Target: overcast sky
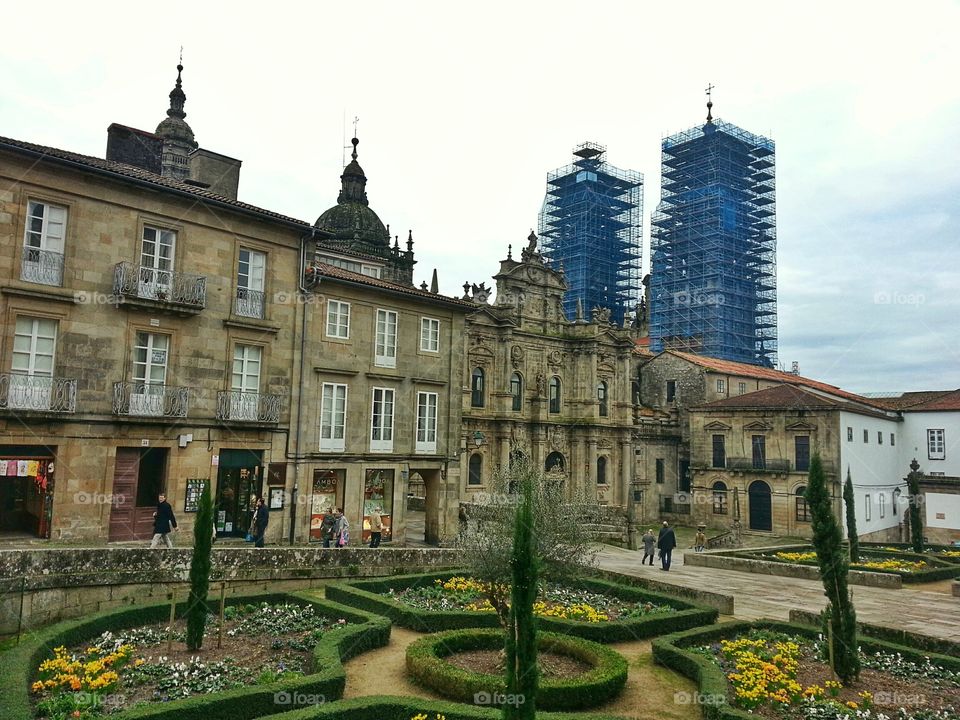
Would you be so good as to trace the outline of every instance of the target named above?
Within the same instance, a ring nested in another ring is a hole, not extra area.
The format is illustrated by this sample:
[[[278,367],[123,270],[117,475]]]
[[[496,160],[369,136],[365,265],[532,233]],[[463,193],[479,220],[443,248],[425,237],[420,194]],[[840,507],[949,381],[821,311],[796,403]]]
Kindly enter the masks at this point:
[[[610,163],[645,174],[644,266],[649,267],[649,216],[659,198],[660,140],[703,121],[706,83],[714,83],[714,115],[777,142],[779,362],[799,361],[801,373],[860,392],[960,388],[960,87],[955,78],[960,65],[960,4],[948,2],[725,2],[408,2],[272,3],[20,3],[4,9],[6,31],[1,48],[0,134],[102,157],[111,121],[151,130],[163,119],[182,44],[187,117],[202,147],[243,159],[239,199],[311,222],[337,199],[345,139],[359,116],[359,159],[367,174],[370,204],[397,235],[414,231],[418,284],[438,268],[442,292],[461,295],[463,281],[490,281],[509,244],[520,245],[536,225],[548,171],[569,163],[573,146],[589,139],[607,146]]]

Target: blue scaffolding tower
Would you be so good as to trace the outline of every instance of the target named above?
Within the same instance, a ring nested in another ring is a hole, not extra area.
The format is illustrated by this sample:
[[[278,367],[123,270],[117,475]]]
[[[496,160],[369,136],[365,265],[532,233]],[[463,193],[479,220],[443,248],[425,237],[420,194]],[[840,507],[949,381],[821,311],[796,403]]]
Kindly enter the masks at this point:
[[[587,142],[575,147],[573,163],[548,174],[546,195],[539,218],[539,230],[544,253],[555,267],[562,267],[569,288],[564,299],[564,309],[568,318],[574,319],[579,299],[588,317],[594,306],[611,310],[611,319],[621,325],[626,310],[633,310],[643,295],[641,270],[643,177],[639,172],[615,168],[604,161],[606,147]]]
[[[773,141],[722,121],[709,119],[707,123],[662,140],[662,199],[652,218],[651,267],[651,350],[677,349],[729,360],[772,367],[777,365],[775,150]]]

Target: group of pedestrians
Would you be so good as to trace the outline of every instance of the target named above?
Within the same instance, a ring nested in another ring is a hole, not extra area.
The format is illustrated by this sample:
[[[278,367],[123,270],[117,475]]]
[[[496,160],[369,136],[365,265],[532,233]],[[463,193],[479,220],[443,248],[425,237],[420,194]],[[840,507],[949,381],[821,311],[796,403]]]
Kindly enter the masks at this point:
[[[678,545],[674,529],[664,520],[656,538],[653,534],[653,529],[649,529],[642,537],[644,548],[644,554],[640,564],[645,564],[649,557],[649,566],[653,565],[655,549],[659,552],[659,558],[661,562],[661,570],[670,571],[673,549]],[[706,546],[705,525],[700,525],[694,540],[694,552],[702,552]]]

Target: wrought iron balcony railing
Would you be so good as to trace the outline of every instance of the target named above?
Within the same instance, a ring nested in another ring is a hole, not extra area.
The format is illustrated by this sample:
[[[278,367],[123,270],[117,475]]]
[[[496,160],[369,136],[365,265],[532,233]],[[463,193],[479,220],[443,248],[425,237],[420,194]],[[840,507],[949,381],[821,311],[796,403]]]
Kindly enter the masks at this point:
[[[146,383],[136,382],[114,382],[113,412],[117,415],[147,417],[182,418],[187,416],[189,392],[188,388]]]
[[[62,287],[64,258],[63,253],[44,250],[28,246],[24,246],[21,267],[21,279],[28,282]]]
[[[264,293],[261,291],[253,290],[246,288],[238,287],[236,291],[235,312],[237,316],[260,319],[264,318]]]
[[[205,307],[206,293],[206,277],[188,273],[175,272],[136,265],[130,262],[122,262],[115,265],[114,294],[118,296],[178,304],[198,309]]]
[[[76,380],[55,377],[35,376],[13,373],[2,373],[0,377],[0,409],[64,413],[74,413],[76,405]]]
[[[222,420],[244,422],[252,422],[275,423],[279,422],[281,406],[281,396],[277,394],[251,393],[236,391],[219,391],[217,399],[217,419]]]

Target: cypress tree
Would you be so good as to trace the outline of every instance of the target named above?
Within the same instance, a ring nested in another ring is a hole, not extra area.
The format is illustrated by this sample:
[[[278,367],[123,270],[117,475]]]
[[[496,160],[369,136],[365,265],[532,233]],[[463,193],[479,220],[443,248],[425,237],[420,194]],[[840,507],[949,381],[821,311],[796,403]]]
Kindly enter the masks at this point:
[[[845,506],[847,535],[849,544],[849,556],[851,564],[859,562],[859,543],[856,522],[855,503],[855,499],[850,471],[848,467],[848,472],[843,491],[843,498]]]
[[[536,698],[539,681],[539,672],[537,658],[537,629],[533,608],[538,589],[538,564],[534,532],[534,510],[533,475],[524,472],[521,488],[521,496],[515,517],[513,549],[511,559],[512,580],[510,613],[505,637],[507,694],[512,695],[519,702],[503,704],[503,715],[506,720],[533,720],[535,716]]]
[[[194,546],[189,575],[191,585],[187,609],[187,623],[186,642],[188,650],[192,651],[201,649],[208,610],[207,601],[211,563],[211,556],[213,525],[213,511],[209,487],[209,483],[205,483],[200,500],[194,527]]]
[[[924,552],[923,529],[920,508],[920,502],[919,479],[921,474],[919,470],[920,467],[915,458],[910,465],[911,471],[908,476],[909,510],[912,548],[914,552],[920,553]]]
[[[806,496],[811,512],[813,543],[816,550],[820,573],[828,603],[823,615],[827,631],[824,641],[829,643],[834,671],[845,685],[859,676],[860,668],[856,631],[856,616],[848,586],[849,563],[842,550],[842,531],[834,513],[825,475],[819,455],[815,454],[811,461]]]

